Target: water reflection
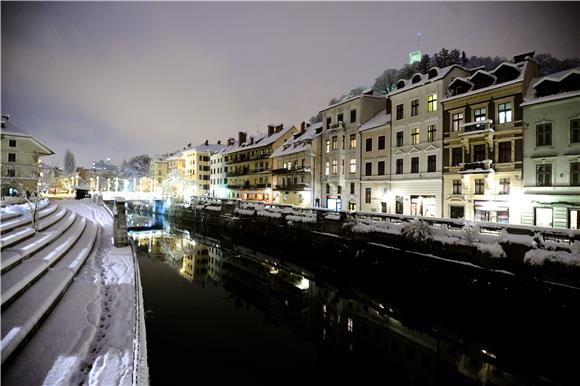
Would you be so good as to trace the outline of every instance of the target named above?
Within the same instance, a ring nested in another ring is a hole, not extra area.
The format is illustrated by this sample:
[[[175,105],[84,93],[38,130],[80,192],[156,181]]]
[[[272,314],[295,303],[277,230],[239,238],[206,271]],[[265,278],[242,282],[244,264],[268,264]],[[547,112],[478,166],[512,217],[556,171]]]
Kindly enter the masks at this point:
[[[312,378],[320,381],[352,379],[358,382],[365,380],[380,380],[403,384],[465,384],[510,385],[529,384],[529,376],[536,377],[532,369],[528,374],[515,373],[499,363],[495,354],[483,347],[471,346],[453,332],[436,329],[423,321],[421,327],[405,322],[394,304],[356,288],[344,286],[325,279],[317,279],[317,273],[237,245],[224,245],[218,240],[190,234],[187,230],[164,228],[166,229],[131,234],[141,258],[166,265],[188,282],[204,287],[210,284],[224,289],[227,298],[232,299],[234,308],[253,310],[261,316],[265,324],[286,326],[297,337],[304,340],[298,344],[307,348],[288,348],[289,355],[284,358],[289,368],[296,368],[296,361],[306,358],[318,374]],[[223,316],[222,311],[204,309],[190,316],[192,321],[201,316],[214,322]],[[157,275],[158,270],[142,270],[146,308],[156,307],[148,293],[147,275]],[[227,350],[238,351],[241,337],[235,336],[222,347],[221,355]],[[166,294],[173,297],[194,296],[185,291]],[[297,355],[290,355],[292,350],[308,352],[299,359]],[[149,358],[153,382],[156,365]],[[155,341],[150,326],[148,321],[148,340]],[[166,340],[168,329],[159,327]],[[155,288],[168,288],[166,281]],[[188,319],[188,315],[182,312],[178,317]],[[193,349],[185,355],[197,355]],[[195,309],[203,309],[196,302]],[[258,331],[264,326],[254,326]]]

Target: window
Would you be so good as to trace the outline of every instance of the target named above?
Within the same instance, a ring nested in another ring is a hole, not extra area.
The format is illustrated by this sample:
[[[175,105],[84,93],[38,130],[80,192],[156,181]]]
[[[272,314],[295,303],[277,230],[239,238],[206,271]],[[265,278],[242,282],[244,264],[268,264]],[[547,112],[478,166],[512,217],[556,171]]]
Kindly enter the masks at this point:
[[[328,184],[326,184],[326,193],[327,195],[330,194],[330,185]]]
[[[345,150],[345,135],[342,135],[342,150]]]
[[[356,173],[356,159],[352,158],[351,160],[350,158],[350,173],[352,174]]]
[[[385,148],[385,136],[379,136],[378,139],[378,150],[384,150]]]
[[[332,163],[332,174],[337,174],[338,169],[337,167],[338,165],[337,160],[333,160]]]
[[[474,121],[477,122],[484,121],[486,118],[486,109],[484,108],[474,109]]]
[[[333,136],[335,137],[332,137],[332,150],[337,150],[338,148],[338,140],[337,136]]]
[[[397,147],[399,147],[403,146],[403,131],[400,131],[396,133],[396,141]]]
[[[370,204],[371,202],[371,188],[366,188],[365,191],[365,203]]]
[[[341,185],[337,185],[337,194],[342,194],[342,187]]]
[[[536,125],[536,147],[543,146],[551,146],[552,142],[552,127],[551,123],[546,123],[542,124]]]
[[[330,139],[326,140],[326,153],[329,153],[330,149],[330,140],[328,140]]]
[[[14,153],[8,153],[8,162],[16,162],[16,154]]]
[[[475,179],[475,187],[474,194],[484,194],[485,190],[485,180],[483,179]]]
[[[341,161],[341,166],[340,173],[342,174],[346,173],[344,171],[345,160],[343,158]]]
[[[428,128],[428,136],[427,141],[430,142],[434,142],[436,138],[436,125],[429,125]]]
[[[418,115],[419,101],[418,99],[414,100],[413,100],[411,104],[411,116],[415,116]]]
[[[437,94],[433,94],[428,96],[428,112],[432,112],[437,110]]]
[[[547,227],[552,227],[553,225],[553,209],[551,208],[546,208],[536,207],[534,211],[535,223],[536,226]]]
[[[325,164],[325,175],[327,176],[329,175],[330,163],[327,161]]]
[[[536,185],[539,186],[551,186],[552,184],[551,180],[552,176],[552,165],[550,164],[542,164],[536,166]]]
[[[16,140],[11,139],[10,141],[9,139],[9,147],[16,147]]]
[[[575,119],[570,121],[570,143],[580,143],[580,119]]]
[[[463,122],[463,113],[454,113],[456,114],[452,114],[452,131],[458,131],[460,128],[460,126]]]
[[[427,157],[428,165],[427,172],[435,172],[436,170],[436,155],[430,155]]]
[[[482,161],[486,159],[486,153],[485,144],[480,144],[478,145],[474,145],[473,148],[473,161],[476,162]]]
[[[412,157],[411,160],[411,173],[418,173],[419,171],[419,157]]]
[[[356,148],[356,134],[351,134],[350,137],[350,149],[352,149]]]
[[[458,195],[462,194],[462,181],[459,179],[455,180],[453,180],[453,194],[457,194]]]
[[[332,123],[331,117],[327,117],[326,122],[326,128],[329,129],[331,128],[331,121]]]
[[[367,138],[365,142],[366,150],[368,152],[372,151],[372,138]]]
[[[512,121],[512,112],[511,103],[503,103],[498,105],[498,121],[500,124],[503,123],[507,123]]]
[[[499,185],[500,183],[500,187],[499,194],[503,195],[507,195],[510,194],[510,178],[500,178]]]
[[[411,130],[411,144],[415,145],[419,143],[420,128],[415,128]]]
[[[452,150],[451,159],[451,166],[457,166],[461,163],[463,162],[463,149],[460,147],[456,147],[451,149]]]
[[[385,173],[385,161],[378,161],[378,175],[384,175]]]
[[[403,214],[403,196],[396,196],[395,211],[396,214]]]
[[[400,104],[396,106],[396,119],[398,120],[403,119],[404,115],[404,105],[402,104]]]
[[[355,184],[356,183],[352,182],[350,184],[350,194],[355,194]]]
[[[498,163],[507,162],[511,162],[511,142],[500,142],[498,145],[499,154],[498,155]]]
[[[337,122],[344,122],[343,114],[341,113],[337,115],[339,116],[338,117]]]
[[[580,162],[574,162],[570,163],[570,185],[573,186],[580,186]]]
[[[403,159],[401,158],[396,160],[396,174],[403,174]]]
[[[450,206],[450,218],[455,219],[459,219],[464,218],[464,206],[459,206],[453,205],[455,206]]]
[[[7,177],[15,177],[15,169],[11,168],[8,168],[7,171]]]
[[[350,113],[350,123],[355,123],[356,121],[356,108],[355,110],[351,110]]]
[[[349,210],[351,211],[355,211],[356,209],[356,203],[354,202],[349,202]],[[352,348],[348,349],[352,351]]]
[[[372,174],[372,163],[370,162],[366,162],[365,165],[365,175],[367,176],[371,176]]]

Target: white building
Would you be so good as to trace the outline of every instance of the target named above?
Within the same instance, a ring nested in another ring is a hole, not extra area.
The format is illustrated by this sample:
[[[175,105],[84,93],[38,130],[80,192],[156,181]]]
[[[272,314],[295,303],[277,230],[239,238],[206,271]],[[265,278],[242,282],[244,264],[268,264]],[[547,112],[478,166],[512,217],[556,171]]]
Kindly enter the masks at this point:
[[[226,198],[230,197],[230,193],[227,187],[228,181],[226,174],[228,172],[228,168],[225,163],[224,154],[232,149],[235,145],[235,138],[227,138],[226,147],[210,156],[210,196],[218,198]]]
[[[471,75],[470,71],[458,65],[453,65],[440,69],[434,66],[425,74],[417,73],[407,80],[402,79],[397,84],[397,88],[389,94],[392,105],[391,164],[391,191],[388,206],[394,208],[394,212],[400,214],[442,217],[442,158],[443,138],[442,134],[443,116],[440,101],[449,83],[456,77],[463,77]]]
[[[549,75],[532,81],[523,103],[524,133],[524,208],[522,218],[523,224],[551,227],[580,229],[580,67]]]

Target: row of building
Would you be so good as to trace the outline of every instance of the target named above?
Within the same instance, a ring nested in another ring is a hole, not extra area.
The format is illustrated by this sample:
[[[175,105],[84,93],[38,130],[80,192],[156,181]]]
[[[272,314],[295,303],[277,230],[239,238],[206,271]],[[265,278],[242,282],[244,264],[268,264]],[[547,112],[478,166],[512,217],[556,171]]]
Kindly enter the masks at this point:
[[[151,176],[159,185],[174,172],[194,182],[194,194],[262,201],[303,206],[317,206],[340,210],[353,210],[451,218],[578,229],[580,222],[580,67],[542,77],[531,53],[519,55],[489,71],[482,68],[466,68],[459,65],[437,68],[400,80],[387,96],[376,96],[370,91],[330,106],[321,111],[322,122],[311,125],[304,123],[291,126],[269,125],[267,133],[252,135],[242,132],[224,143],[189,146],[168,156],[154,158],[151,164]]]

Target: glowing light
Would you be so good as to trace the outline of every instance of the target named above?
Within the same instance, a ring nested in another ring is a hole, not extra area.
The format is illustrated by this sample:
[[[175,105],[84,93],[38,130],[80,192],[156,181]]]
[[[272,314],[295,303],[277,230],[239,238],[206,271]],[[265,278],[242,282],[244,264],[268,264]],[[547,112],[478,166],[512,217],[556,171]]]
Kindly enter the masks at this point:
[[[310,285],[310,281],[307,279],[303,277],[302,276],[301,282],[295,285],[300,289],[303,290],[308,289]]]

